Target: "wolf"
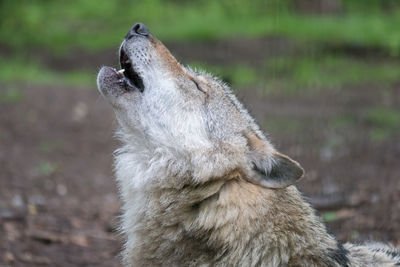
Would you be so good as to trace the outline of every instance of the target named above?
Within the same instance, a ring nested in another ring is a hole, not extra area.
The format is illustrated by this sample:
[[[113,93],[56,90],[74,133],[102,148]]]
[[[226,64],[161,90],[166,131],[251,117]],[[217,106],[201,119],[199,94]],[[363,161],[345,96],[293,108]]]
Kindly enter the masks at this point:
[[[119,126],[117,133],[122,145],[115,153],[115,173],[123,202],[121,228],[126,240],[123,252],[123,262],[125,266],[389,266],[400,266],[400,254],[394,247],[377,243],[360,245],[342,244],[333,237],[294,185],[305,173],[299,163],[277,151],[227,85],[212,75],[183,66],[175,59],[164,45],[152,35],[145,25],[137,23],[129,30],[119,50],[121,70],[103,66],[98,74],[97,83],[100,92],[113,107]]]

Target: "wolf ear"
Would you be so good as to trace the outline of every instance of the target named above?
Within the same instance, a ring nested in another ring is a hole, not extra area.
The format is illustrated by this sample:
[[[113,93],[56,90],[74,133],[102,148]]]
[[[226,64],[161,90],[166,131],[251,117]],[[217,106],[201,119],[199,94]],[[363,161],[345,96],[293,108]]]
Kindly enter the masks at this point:
[[[247,175],[246,179],[247,179],[251,182],[258,184],[267,188],[284,188],[295,183],[303,176],[304,172],[303,168],[297,162],[278,152],[268,143],[257,136],[253,133],[246,133],[245,136],[248,140],[249,154],[249,160],[252,165],[251,173]]]

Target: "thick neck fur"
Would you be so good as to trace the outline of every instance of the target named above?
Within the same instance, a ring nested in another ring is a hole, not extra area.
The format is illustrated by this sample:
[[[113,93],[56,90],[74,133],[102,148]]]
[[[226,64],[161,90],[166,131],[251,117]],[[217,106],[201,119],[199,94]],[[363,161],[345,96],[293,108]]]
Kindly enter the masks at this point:
[[[399,253],[387,246],[355,246],[350,244],[338,245],[335,239],[326,232],[325,227],[293,185],[303,176],[303,170],[299,164],[274,149],[252,118],[226,85],[209,75],[182,67],[163,45],[145,30],[145,37],[140,32],[138,38],[126,38],[121,46],[121,65],[126,66],[125,74],[133,72],[140,77],[143,86],[133,86],[130,75],[122,77],[121,73],[110,67],[104,67],[100,70],[97,81],[99,89],[112,105],[121,128],[118,135],[124,145],[116,153],[115,170],[123,202],[122,230],[127,238],[124,256],[126,266],[343,266],[395,266],[400,264]],[[145,25],[135,24],[139,27],[145,29]]]
[[[200,181],[193,179],[192,170],[181,166],[191,166],[185,162],[177,162],[177,151],[157,148],[152,151],[143,143],[134,145],[124,145],[116,154],[116,173],[124,203],[122,229],[127,236],[124,259],[129,266],[170,266],[207,265],[233,266],[237,265],[250,266],[340,266],[334,259],[338,244],[326,231],[324,226],[314,214],[310,206],[304,201],[296,188],[292,186],[277,190],[266,189],[246,181],[240,169],[234,169],[228,164],[219,168],[226,170],[225,174]]]

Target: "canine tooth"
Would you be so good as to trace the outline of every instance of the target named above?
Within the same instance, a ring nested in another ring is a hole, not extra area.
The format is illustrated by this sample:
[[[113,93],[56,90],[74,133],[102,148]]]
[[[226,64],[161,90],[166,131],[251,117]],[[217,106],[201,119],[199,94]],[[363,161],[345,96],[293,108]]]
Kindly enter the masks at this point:
[[[118,70],[118,73],[123,74],[125,71],[125,69],[120,69],[122,70]]]

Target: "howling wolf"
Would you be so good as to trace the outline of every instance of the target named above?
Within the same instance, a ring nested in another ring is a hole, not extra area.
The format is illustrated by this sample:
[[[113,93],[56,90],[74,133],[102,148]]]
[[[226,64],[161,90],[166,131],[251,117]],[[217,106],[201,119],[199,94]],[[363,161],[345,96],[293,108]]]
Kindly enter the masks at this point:
[[[120,126],[117,134],[123,146],[115,152],[115,171],[123,202],[122,230],[126,237],[123,258],[125,266],[400,266],[400,256],[394,248],[380,244],[368,244],[362,245],[342,244],[327,232],[324,225],[293,184],[303,176],[303,170],[299,164],[275,149],[243,106],[235,97],[227,85],[207,73],[195,71],[179,64],[163,44],[155,38],[143,24],[137,23],[128,32],[120,48],[120,71],[110,67],[103,67],[99,72],[97,81],[100,92],[111,103]]]

